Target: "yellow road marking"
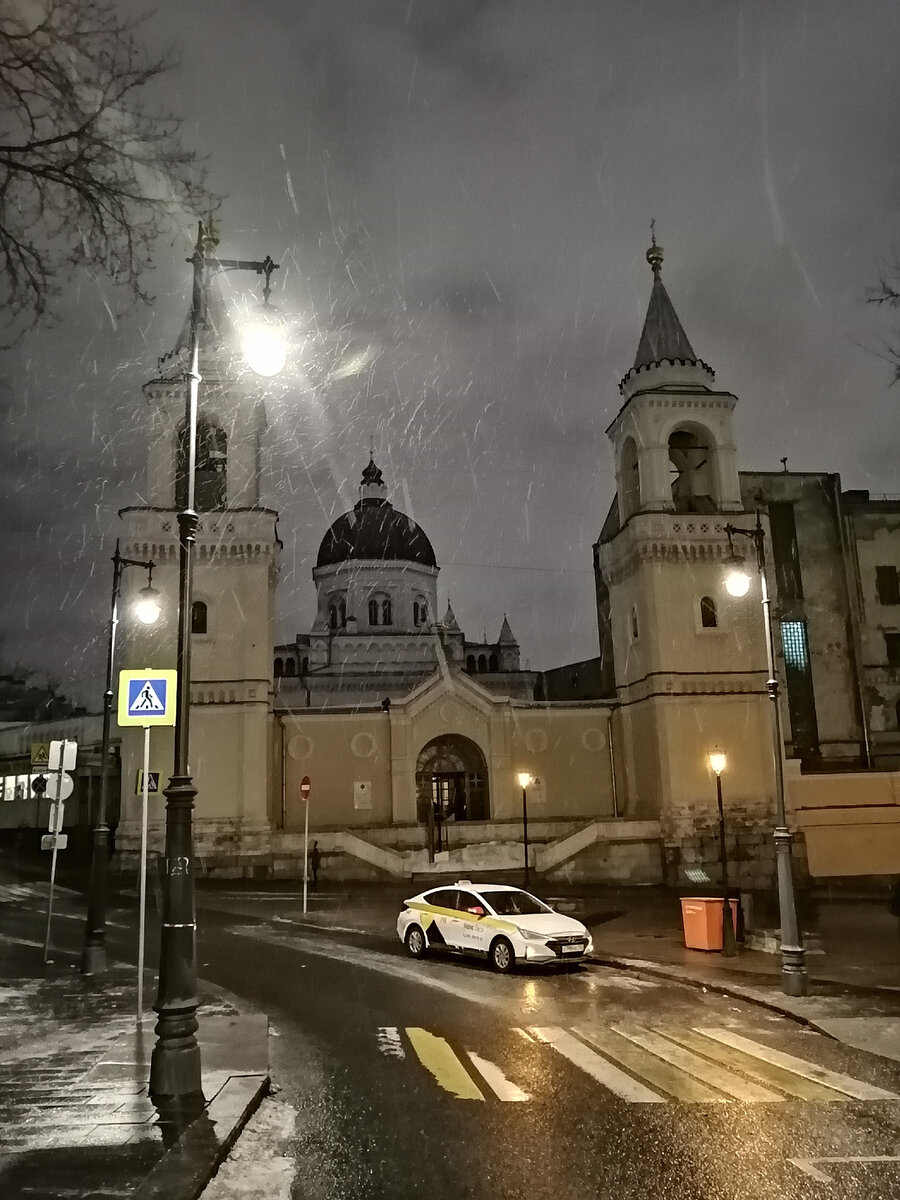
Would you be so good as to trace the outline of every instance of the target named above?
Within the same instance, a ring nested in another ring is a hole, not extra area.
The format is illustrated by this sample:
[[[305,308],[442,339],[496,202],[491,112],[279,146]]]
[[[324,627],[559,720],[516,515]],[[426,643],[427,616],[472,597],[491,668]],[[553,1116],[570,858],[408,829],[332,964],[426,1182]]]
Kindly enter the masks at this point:
[[[679,1101],[691,1103],[725,1103],[725,1097],[718,1091],[674,1066],[664,1062],[650,1053],[615,1034],[604,1031],[593,1031],[589,1034],[579,1029],[578,1035],[631,1073],[643,1079],[652,1086],[660,1089]]]
[[[409,1026],[406,1031],[415,1052],[423,1066],[428,1070],[442,1088],[460,1099],[485,1101],[483,1095],[445,1039],[438,1037],[423,1029]]]

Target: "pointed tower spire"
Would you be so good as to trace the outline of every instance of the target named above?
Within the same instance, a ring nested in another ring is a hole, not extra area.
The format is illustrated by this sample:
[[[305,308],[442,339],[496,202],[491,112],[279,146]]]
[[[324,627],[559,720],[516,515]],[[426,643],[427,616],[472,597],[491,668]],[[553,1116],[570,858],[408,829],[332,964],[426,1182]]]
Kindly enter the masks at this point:
[[[445,629],[449,631],[458,631],[459,627],[448,596],[447,608],[442,623]]]
[[[518,645],[510,626],[505,612],[498,642],[501,645]]]
[[[661,268],[665,253],[655,238],[655,220],[651,224],[651,246],[645,255],[653,273],[653,282],[650,300],[634,363],[635,368],[653,365],[665,360],[682,360],[696,362],[697,358],[661,279]]]

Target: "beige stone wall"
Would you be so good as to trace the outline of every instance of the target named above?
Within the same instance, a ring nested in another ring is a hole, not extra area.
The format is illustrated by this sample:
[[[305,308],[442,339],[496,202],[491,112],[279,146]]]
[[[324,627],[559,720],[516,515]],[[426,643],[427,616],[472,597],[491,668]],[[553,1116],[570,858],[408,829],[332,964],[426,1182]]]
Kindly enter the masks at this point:
[[[875,772],[850,774],[794,776],[788,780],[788,790],[795,823],[804,835],[809,873],[813,878],[900,875],[900,773]]]

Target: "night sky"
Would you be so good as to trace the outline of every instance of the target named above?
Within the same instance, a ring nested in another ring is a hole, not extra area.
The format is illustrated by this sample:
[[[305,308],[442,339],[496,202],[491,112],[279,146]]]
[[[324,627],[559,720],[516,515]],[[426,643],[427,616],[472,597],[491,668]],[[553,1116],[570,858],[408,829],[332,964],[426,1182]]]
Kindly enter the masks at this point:
[[[885,353],[900,318],[866,304],[866,292],[898,249],[900,189],[900,8],[894,0],[765,3],[569,0],[158,0],[147,38],[177,47],[181,63],[157,94],[185,120],[185,140],[208,158],[212,186],[223,195],[220,254],[280,261],[274,297],[295,339],[291,369],[273,384],[267,405],[273,468],[265,500],[280,511],[285,548],[278,597],[278,640],[308,629],[315,609],[311,569],[326,526],[353,503],[371,439],[395,503],[424,526],[442,568],[438,588],[470,638],[496,637],[506,611],[526,663],[540,669],[597,653],[590,553],[615,489],[606,427],[619,408],[618,382],[632,364],[652,281],[645,257],[651,217],[666,255],[662,276],[696,352],[739,399],[736,427],[741,468],[838,471],[845,486],[898,493],[896,391]],[[63,291],[57,322],[2,357],[2,665],[49,672],[64,690],[100,707],[109,585],[118,507],[143,501],[147,409],[140,390],[185,317],[196,215],[183,214],[183,236],[158,247],[153,309],[131,307],[108,281],[81,276]]]

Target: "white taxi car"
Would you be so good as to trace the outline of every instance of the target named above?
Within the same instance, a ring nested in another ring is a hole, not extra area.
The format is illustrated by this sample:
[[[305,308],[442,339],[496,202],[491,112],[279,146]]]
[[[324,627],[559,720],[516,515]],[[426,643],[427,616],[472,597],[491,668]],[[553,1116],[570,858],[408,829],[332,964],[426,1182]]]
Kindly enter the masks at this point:
[[[513,886],[460,880],[453,884],[431,889],[407,900],[397,922],[398,935],[412,956],[421,959],[431,947],[439,946],[487,957],[495,970],[504,973],[511,971],[517,963],[541,964],[582,959],[594,949],[587,927],[576,919],[560,914],[529,893]]]

